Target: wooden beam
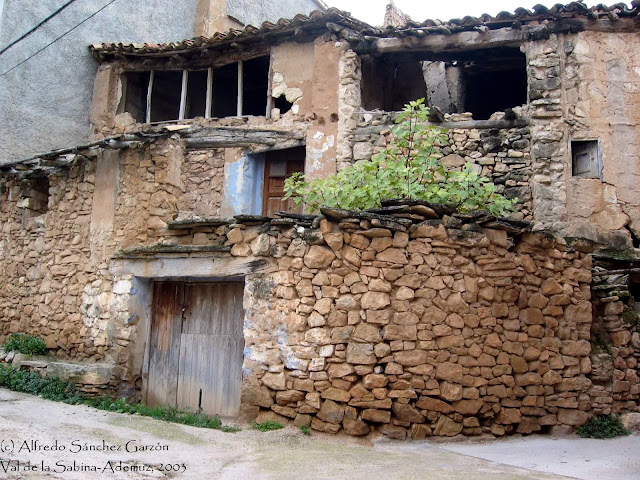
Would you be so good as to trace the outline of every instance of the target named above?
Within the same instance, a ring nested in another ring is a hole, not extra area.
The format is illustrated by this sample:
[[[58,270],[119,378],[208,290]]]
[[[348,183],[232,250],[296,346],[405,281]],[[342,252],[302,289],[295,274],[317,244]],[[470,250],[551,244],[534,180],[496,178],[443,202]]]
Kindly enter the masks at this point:
[[[357,53],[390,53],[411,51],[412,53],[419,52],[445,52],[455,50],[459,51],[506,46],[516,46],[527,41],[531,35],[543,33],[547,28],[544,24],[519,28],[504,28],[487,32],[471,31],[460,32],[449,35],[439,34],[430,34],[422,37],[412,36],[384,38],[376,38],[371,40],[368,46],[363,45],[356,48]]]
[[[425,125],[428,126],[440,127],[448,129],[499,129],[522,128],[530,125],[532,123],[527,119],[519,119],[521,118],[512,121],[504,120],[475,120],[452,122],[444,122],[438,123],[430,122],[426,122]],[[387,123],[386,125],[380,125],[358,128],[355,132],[356,135],[361,134],[373,134],[378,133],[390,127]]]
[[[217,278],[241,276],[253,273],[265,273],[277,270],[277,264],[270,258],[232,257],[228,256],[223,257],[198,256],[194,257],[173,258],[167,257],[163,258],[113,259],[110,265],[110,270],[113,275],[133,275],[138,277],[159,279],[160,278],[192,277],[205,278]]]

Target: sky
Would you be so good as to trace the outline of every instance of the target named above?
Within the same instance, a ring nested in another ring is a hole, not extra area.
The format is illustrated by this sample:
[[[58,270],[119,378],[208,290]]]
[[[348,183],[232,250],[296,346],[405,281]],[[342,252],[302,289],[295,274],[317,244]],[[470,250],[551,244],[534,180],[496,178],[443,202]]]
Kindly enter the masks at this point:
[[[461,18],[467,15],[478,16],[487,13],[493,16],[502,11],[514,12],[516,8],[522,7],[530,9],[538,3],[550,7],[558,3],[570,3],[571,0],[555,0],[551,1],[541,0],[401,0],[395,0],[395,5],[417,22],[421,22],[427,19],[438,19],[446,21],[455,18]],[[329,6],[350,12],[355,17],[372,25],[382,25],[386,5],[390,2],[386,0],[324,0]],[[586,5],[591,6],[601,3],[610,4],[620,3],[619,0],[612,0],[608,2],[604,0],[586,0]],[[628,6],[631,2],[625,2]]]

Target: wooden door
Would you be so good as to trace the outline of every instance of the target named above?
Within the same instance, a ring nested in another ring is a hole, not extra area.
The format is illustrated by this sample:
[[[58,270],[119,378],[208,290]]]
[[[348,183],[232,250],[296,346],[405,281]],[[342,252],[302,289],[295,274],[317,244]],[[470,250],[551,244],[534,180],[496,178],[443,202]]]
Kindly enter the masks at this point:
[[[150,349],[146,401],[147,405],[175,405],[177,397],[177,384],[179,361],[183,300],[184,290],[182,284],[173,282],[159,282],[154,284],[154,300],[151,326]]]
[[[304,172],[304,167],[306,152],[305,146],[287,149],[267,152],[265,156],[265,170],[263,200],[263,215],[268,216],[274,216],[275,211],[283,211],[299,213],[302,211],[302,206],[296,206],[293,199],[283,200],[284,192],[284,181],[295,172]]]
[[[177,346],[177,370],[172,370],[175,380],[175,395],[171,404],[194,412],[199,411],[211,415],[236,416],[239,410],[244,341],[243,336],[243,283],[173,283],[180,286],[182,293],[181,315],[178,321],[180,334],[172,339]],[[149,389],[154,390],[150,367]]]

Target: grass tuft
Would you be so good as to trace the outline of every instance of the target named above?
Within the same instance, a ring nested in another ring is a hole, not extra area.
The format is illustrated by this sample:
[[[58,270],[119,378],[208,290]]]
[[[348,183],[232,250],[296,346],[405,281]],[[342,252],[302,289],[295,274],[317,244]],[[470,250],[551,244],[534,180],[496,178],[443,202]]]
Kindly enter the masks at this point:
[[[308,436],[311,435],[310,427],[303,425],[299,427],[300,430],[303,434]]]
[[[76,390],[75,386],[56,377],[41,377],[35,372],[15,370],[9,366],[5,365],[0,365],[0,386],[8,388],[14,391],[40,396],[45,399],[72,404],[76,404],[82,402],[82,397]]]
[[[601,416],[594,417],[577,429],[577,434],[583,438],[588,438],[605,439],[628,435],[632,432],[625,429],[618,415],[599,415]]]
[[[253,423],[251,428],[264,432],[278,430],[284,428],[283,424],[276,421],[268,420],[261,423]]]
[[[160,420],[203,428],[215,429],[231,433],[241,431],[237,426],[224,425],[218,416],[210,417],[204,414],[187,411],[182,411],[175,407],[166,406],[154,407],[127,402],[124,398],[117,399],[111,398],[85,398],[77,391],[74,384],[62,380],[56,377],[41,377],[35,372],[15,370],[9,366],[0,365],[0,387],[5,387],[11,390],[40,396],[45,399],[72,404],[78,404],[82,403],[97,409],[119,413],[146,416]]]

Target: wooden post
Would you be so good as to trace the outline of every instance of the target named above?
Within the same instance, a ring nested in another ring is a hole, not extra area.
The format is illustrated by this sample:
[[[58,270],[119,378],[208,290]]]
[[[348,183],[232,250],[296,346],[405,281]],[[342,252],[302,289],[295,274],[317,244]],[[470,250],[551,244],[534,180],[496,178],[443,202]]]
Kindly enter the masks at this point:
[[[151,101],[153,85],[155,71],[151,69],[150,75],[147,94],[147,102],[146,119],[146,123],[150,123],[151,121]]]
[[[206,101],[205,118],[211,118],[212,109],[213,91],[213,67],[208,68],[207,84]]]
[[[238,63],[238,83],[237,106],[237,116],[242,116],[243,94],[243,61],[239,60]]]
[[[270,54],[270,59],[268,73],[267,101],[266,108],[266,113],[265,115],[267,119],[271,119],[272,99],[271,93],[273,87],[272,83],[273,73],[273,68],[272,57]]]
[[[183,69],[182,75],[181,98],[180,103],[179,116],[178,120],[183,120],[185,116],[186,107],[186,103],[188,83],[188,71]]]

